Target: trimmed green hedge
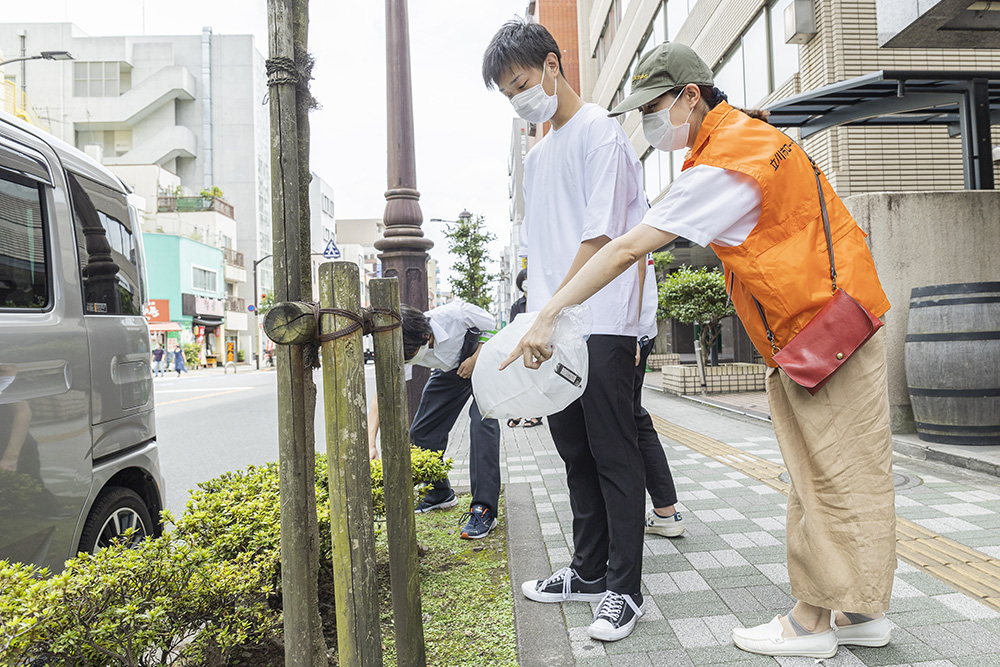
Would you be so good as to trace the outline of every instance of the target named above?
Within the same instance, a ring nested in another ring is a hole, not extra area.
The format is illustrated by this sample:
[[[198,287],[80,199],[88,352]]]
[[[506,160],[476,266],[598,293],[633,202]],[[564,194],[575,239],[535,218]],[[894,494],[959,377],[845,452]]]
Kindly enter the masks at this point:
[[[148,667],[182,661],[178,664],[224,664],[232,648],[265,641],[280,632],[280,507],[277,463],[229,473],[198,485],[174,529],[160,538],[146,540],[133,550],[117,544],[94,555],[82,554],[67,562],[65,571],[56,575],[25,565],[0,561],[0,665],[106,666]],[[452,464],[438,454],[412,449],[415,494],[429,482],[446,475]],[[317,454],[317,505],[323,558],[331,558],[326,458]],[[377,515],[384,512],[381,461],[372,462],[373,499]]]

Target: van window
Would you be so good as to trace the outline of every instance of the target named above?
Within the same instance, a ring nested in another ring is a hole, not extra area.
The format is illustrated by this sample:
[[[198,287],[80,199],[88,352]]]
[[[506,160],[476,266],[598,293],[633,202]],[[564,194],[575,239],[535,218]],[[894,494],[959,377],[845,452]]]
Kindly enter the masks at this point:
[[[138,252],[125,195],[84,177],[67,172],[73,204],[75,227],[84,297],[84,312],[88,315],[141,315],[141,296]]]
[[[42,309],[48,305],[48,275],[47,271],[41,185],[25,178],[0,170],[0,308],[15,308]]]

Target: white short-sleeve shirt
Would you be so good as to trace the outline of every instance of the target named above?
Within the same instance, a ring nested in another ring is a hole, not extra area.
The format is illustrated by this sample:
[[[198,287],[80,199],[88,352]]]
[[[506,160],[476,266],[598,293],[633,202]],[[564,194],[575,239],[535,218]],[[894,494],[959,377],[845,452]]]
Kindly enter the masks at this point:
[[[424,357],[419,365],[440,370],[449,371],[458,367],[466,333],[470,329],[478,329],[486,335],[492,334],[496,327],[496,320],[489,312],[479,307],[460,300],[455,300],[426,312],[434,338],[433,346]]]
[[[687,239],[704,247],[711,243],[726,246],[737,246],[742,244],[759,221],[762,207],[762,192],[756,180],[743,173],[707,165],[697,165],[685,171],[674,181],[666,195],[647,212],[641,223]]]
[[[524,176],[525,214],[521,234],[529,261],[527,311],[537,311],[550,299],[567,274],[582,242],[604,236],[613,239],[623,234],[640,222],[648,208],[642,188],[641,164],[628,138],[617,121],[608,117],[605,109],[593,104],[585,104],[561,129],[550,131],[526,156]],[[594,334],[637,336],[638,330],[638,271],[627,271],[585,302],[592,310]]]

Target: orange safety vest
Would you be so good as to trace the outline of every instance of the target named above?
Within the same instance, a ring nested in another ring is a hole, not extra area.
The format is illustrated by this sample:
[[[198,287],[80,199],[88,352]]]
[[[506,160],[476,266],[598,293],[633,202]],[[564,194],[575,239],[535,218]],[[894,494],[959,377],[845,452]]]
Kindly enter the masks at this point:
[[[830,267],[814,169],[804,151],[778,128],[750,117],[723,101],[706,115],[695,142],[684,163],[683,169],[703,164],[743,173],[758,181],[763,197],[760,219],[743,244],[733,247],[709,244],[723,263],[727,287],[731,292],[733,304],[750,337],[767,364],[773,367],[772,349],[752,297],[760,302],[779,349],[803,328],[831,297]],[[865,241],[866,236],[827,181],[821,176],[831,230],[838,285],[878,317],[884,314],[890,306],[877,275],[872,257]]]

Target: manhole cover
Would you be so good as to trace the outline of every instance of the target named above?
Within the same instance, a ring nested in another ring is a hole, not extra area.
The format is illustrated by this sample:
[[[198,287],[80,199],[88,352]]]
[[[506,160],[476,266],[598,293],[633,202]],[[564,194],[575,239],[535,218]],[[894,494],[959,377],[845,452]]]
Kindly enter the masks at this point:
[[[920,485],[923,481],[918,477],[901,473],[893,473],[894,485],[897,490],[905,490]],[[791,484],[790,478],[788,472],[784,472],[779,475],[779,479],[786,483]]]

